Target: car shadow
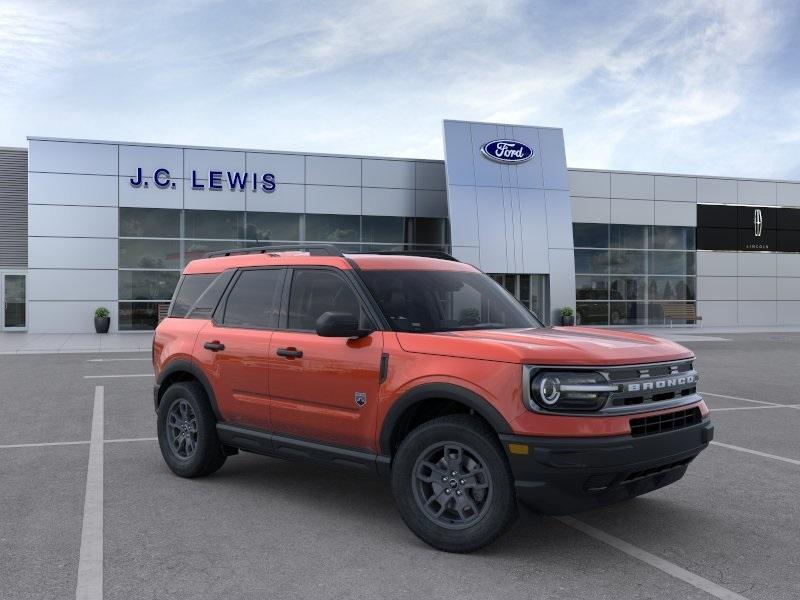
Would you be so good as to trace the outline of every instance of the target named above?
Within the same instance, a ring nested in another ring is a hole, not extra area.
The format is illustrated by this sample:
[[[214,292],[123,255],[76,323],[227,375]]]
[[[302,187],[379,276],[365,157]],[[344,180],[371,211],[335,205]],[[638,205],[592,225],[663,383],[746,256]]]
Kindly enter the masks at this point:
[[[290,461],[246,454],[232,457],[220,471],[203,481],[204,485],[225,485],[247,494],[263,494],[265,501],[291,505],[301,511],[313,511],[344,525],[351,524],[362,532],[390,538],[393,543],[435,551],[416,538],[404,525],[396,509],[389,482],[370,474],[332,466]],[[552,517],[540,515],[520,503],[518,521],[499,541],[475,553],[485,557],[530,557],[532,552],[570,552],[577,541],[590,539]],[[667,520],[684,521],[694,512],[685,506],[662,498],[652,496],[637,498],[618,504],[577,514],[576,518],[592,521],[639,523],[650,525]]]

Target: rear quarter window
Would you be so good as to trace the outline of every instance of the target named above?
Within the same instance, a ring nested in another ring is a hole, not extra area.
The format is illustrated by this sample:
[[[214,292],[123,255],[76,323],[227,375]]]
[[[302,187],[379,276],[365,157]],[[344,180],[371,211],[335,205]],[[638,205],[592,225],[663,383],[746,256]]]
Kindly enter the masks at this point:
[[[221,274],[195,274],[193,275],[183,275],[178,285],[169,315],[171,317],[185,318],[190,309],[200,297],[218,277]]]

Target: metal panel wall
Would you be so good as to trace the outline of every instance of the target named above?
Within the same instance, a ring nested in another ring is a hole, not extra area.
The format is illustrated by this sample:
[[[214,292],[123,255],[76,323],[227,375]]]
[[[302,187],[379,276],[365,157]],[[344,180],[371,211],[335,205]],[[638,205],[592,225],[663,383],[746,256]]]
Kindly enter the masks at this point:
[[[91,314],[95,306],[109,306],[112,314],[111,332],[117,330],[118,273],[119,269],[118,207],[165,209],[368,215],[447,218],[444,162],[435,161],[317,155],[263,151],[39,138],[29,139],[30,166],[26,150],[0,150],[0,267],[29,267],[29,332],[91,332]],[[241,187],[229,183],[227,170],[249,175],[248,185]],[[265,172],[274,174],[276,186],[270,193],[261,189],[260,178]],[[212,189],[210,171],[221,171],[222,189]],[[160,174],[161,186],[155,179],[157,169],[167,169]]]
[[[575,306],[574,260],[564,260],[573,253],[571,205],[562,130],[558,129],[445,120],[444,124],[445,166],[448,190],[448,202],[453,252],[455,256],[491,273],[547,274],[550,279],[550,319],[555,322],[561,306]],[[497,162],[486,157],[481,150],[485,143],[499,139],[521,142],[534,150],[530,160],[513,164]]]
[[[570,169],[569,174],[573,221],[581,223],[607,223],[693,227],[697,226],[697,203],[710,204],[784,206],[800,206],[800,183],[744,179]],[[746,252],[701,250],[697,252],[697,310],[705,325],[732,326],[800,324],[800,253]]]

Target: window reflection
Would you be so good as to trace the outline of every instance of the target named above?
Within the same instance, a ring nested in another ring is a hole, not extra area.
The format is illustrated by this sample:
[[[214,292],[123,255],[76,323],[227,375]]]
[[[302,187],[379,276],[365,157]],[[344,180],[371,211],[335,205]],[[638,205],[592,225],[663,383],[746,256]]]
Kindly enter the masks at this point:
[[[574,246],[577,248],[609,248],[609,224],[583,223],[575,223],[573,226]]]
[[[244,213],[231,211],[201,210],[187,210],[184,215],[185,225],[185,237],[192,238],[219,239],[243,239],[244,233]]]
[[[296,241],[300,239],[300,219],[301,215],[293,213],[248,212],[246,216],[247,221],[246,232],[246,239],[266,242],[271,241]]]
[[[119,211],[119,237],[177,238],[181,237],[180,226],[181,210],[122,207]]]
[[[360,216],[356,215],[312,214],[306,214],[306,240],[316,242],[358,242],[360,238]]]
[[[627,325],[660,324],[664,323],[663,308],[666,303],[693,303],[696,298],[696,284],[695,229],[691,227],[579,223],[573,223],[575,249],[576,295],[578,322],[585,325]]]

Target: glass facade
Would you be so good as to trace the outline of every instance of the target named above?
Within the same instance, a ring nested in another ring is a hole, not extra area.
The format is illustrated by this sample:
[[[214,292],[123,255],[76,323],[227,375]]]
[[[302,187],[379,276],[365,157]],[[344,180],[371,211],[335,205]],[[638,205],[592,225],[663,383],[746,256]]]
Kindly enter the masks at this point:
[[[695,228],[686,227],[582,223],[573,223],[576,278],[576,304],[579,325],[660,325],[665,323],[663,307],[668,303],[696,303]]]
[[[119,330],[153,330],[158,322],[158,306],[170,301],[182,268],[190,261],[202,257],[208,252],[278,242],[320,242],[337,244],[342,250],[351,252],[408,249],[447,250],[447,219],[402,217],[196,210],[180,210],[124,207],[119,210]]]
[[[548,276],[537,274],[532,275],[518,274],[488,274],[491,278],[501,285],[514,296],[545,324],[549,323],[548,312]]]

